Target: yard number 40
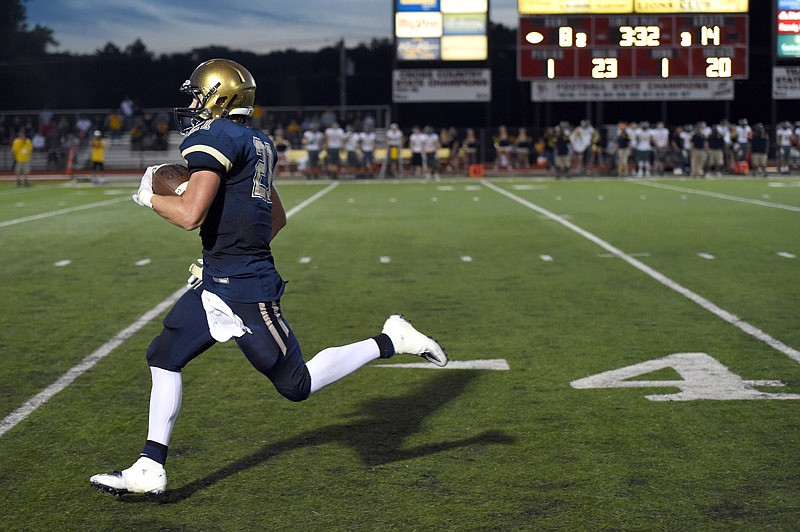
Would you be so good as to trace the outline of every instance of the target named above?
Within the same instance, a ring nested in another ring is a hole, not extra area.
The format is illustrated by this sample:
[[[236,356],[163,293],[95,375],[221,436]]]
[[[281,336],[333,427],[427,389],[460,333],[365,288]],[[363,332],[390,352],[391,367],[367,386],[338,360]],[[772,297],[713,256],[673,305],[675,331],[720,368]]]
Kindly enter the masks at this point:
[[[800,399],[800,394],[768,393],[756,389],[756,387],[779,387],[785,385],[781,381],[771,380],[744,380],[708,354],[702,353],[678,353],[661,358],[583,378],[572,382],[572,387],[578,389],[623,388],[678,388],[681,392],[670,394],[649,395],[645,397],[652,401],[734,400],[763,400],[767,399],[792,400]],[[681,376],[682,380],[629,380],[636,377],[666,368],[672,368]]]

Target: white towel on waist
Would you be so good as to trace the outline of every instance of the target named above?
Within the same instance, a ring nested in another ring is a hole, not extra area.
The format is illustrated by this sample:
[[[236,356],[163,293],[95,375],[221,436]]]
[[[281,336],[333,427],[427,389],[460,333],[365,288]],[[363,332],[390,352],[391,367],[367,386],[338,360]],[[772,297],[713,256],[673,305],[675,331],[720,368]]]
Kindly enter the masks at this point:
[[[225,342],[229,340],[233,337],[240,337],[247,333],[253,333],[222,299],[218,296],[204,289],[201,298],[205,311],[210,332],[212,337],[219,342]]]

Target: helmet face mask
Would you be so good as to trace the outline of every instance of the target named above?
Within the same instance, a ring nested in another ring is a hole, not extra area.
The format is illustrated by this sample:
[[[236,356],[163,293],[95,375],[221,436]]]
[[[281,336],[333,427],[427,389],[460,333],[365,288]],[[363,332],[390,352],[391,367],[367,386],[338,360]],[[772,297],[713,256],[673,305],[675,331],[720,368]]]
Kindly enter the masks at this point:
[[[240,64],[228,59],[212,59],[199,65],[188,79],[182,85],[180,90],[192,98],[190,107],[175,108],[175,119],[180,131],[185,134],[195,127],[210,119],[234,117],[247,117],[252,114],[255,94],[256,84],[250,72]]]

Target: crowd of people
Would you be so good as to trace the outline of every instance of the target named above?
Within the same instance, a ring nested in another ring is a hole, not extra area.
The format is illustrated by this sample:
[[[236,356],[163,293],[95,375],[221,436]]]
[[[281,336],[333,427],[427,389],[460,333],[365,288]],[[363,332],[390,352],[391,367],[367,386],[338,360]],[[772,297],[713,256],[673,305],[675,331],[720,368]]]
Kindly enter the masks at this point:
[[[745,118],[732,123],[724,119],[709,125],[705,121],[669,128],[663,122],[623,121],[613,126],[595,127],[587,119],[574,124],[563,121],[534,135],[531,128],[500,126],[494,134],[480,129],[412,125],[404,128],[396,123],[379,128],[372,113],[347,114],[342,122],[333,110],[307,116],[274,116],[265,109],[257,107],[252,120],[255,126],[271,135],[278,150],[278,173],[303,174],[309,178],[351,176],[411,176],[438,179],[441,174],[464,174],[474,165],[489,163],[496,170],[539,170],[558,178],[594,174],[643,177],[669,175],[700,177],[730,173],[766,175],[768,161],[773,159],[778,172],[784,174],[800,169],[800,122],[782,121],[771,135],[761,123],[751,126]],[[167,110],[144,112],[126,97],[117,108],[106,113],[57,115],[46,109],[37,115],[0,117],[0,143],[18,147],[12,151],[14,163],[21,162],[19,179],[23,186],[30,168],[30,153],[45,152],[47,170],[61,170],[72,164],[78,168],[103,170],[98,145],[128,143],[131,150],[169,150],[168,134],[175,126]],[[77,153],[77,160],[69,160]]]
[[[772,137],[761,122],[751,126],[746,118],[734,124],[725,119],[709,125],[705,121],[669,128],[661,121],[651,124],[647,121],[624,121],[603,130],[597,129],[586,119],[574,126],[566,122],[547,128],[530,150],[531,142],[525,129],[521,127],[516,138],[509,137],[505,128],[501,127],[494,143],[497,154],[495,165],[499,167],[525,167],[533,162],[531,155],[557,178],[594,173],[611,174],[620,177],[645,177],[669,175],[684,175],[696,178],[721,175],[725,173],[767,175],[767,167],[773,143],[777,147],[775,158],[778,173],[785,174],[800,169],[800,123],[781,122]]]

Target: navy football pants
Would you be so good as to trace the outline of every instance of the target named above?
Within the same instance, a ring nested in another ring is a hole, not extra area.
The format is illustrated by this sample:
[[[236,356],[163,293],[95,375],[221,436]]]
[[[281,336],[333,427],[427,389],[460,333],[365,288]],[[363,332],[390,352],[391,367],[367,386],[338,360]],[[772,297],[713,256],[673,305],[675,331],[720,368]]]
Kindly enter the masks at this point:
[[[248,303],[226,302],[252,332],[235,339],[240,348],[252,365],[271,380],[278,392],[292,401],[303,401],[310,395],[310,376],[303,359],[299,343],[289,325],[282,317],[279,302],[263,303]],[[179,373],[187,363],[217,343],[210,334],[201,298],[202,284],[196,288],[188,290],[178,301],[164,319],[162,332],[153,340],[147,351],[148,365]]]

